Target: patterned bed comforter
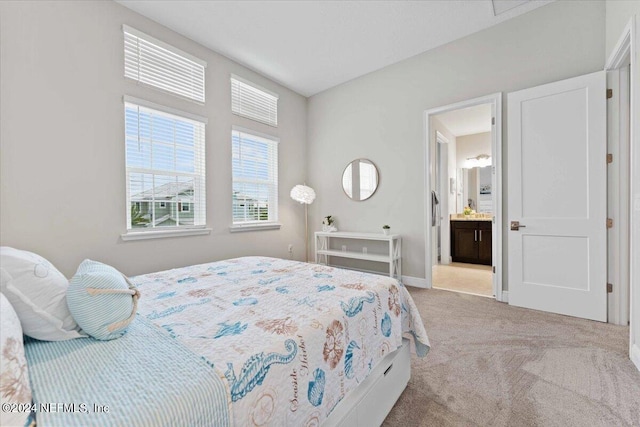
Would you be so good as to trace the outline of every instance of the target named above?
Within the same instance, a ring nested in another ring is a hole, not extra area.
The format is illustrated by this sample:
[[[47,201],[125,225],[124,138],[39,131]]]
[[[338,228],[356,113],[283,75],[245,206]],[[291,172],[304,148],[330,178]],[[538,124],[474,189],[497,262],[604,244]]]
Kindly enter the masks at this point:
[[[413,335],[417,353],[422,356],[429,350],[429,343],[424,327],[413,301],[404,287],[395,280],[387,277],[286,260],[261,257],[246,257],[138,276],[131,279],[142,293],[138,313],[163,328],[226,377],[232,404],[232,415],[235,426],[264,425],[319,425],[342,398],[359,384],[385,355],[401,346],[403,333],[409,332]]]

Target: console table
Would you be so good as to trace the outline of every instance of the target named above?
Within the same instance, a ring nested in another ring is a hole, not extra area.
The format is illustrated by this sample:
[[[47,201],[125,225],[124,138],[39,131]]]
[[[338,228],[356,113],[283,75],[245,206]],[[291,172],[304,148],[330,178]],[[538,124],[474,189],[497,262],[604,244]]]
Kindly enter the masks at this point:
[[[315,232],[315,263],[329,265],[330,257],[337,257],[370,261],[388,264],[388,268],[389,276],[401,280],[401,270],[402,244],[400,235],[385,235],[381,233],[329,232]],[[366,241],[375,241],[386,242],[387,250],[383,253],[372,253],[360,251],[346,250],[342,250],[330,247],[332,239],[344,241],[358,241],[362,245],[366,244]]]

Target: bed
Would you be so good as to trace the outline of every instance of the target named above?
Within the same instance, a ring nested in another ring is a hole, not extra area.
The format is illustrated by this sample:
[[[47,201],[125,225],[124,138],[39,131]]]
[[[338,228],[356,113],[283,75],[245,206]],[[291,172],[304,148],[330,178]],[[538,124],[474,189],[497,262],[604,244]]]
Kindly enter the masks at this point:
[[[26,339],[25,348],[33,392],[35,415],[38,425],[224,425],[247,426],[258,425],[291,426],[380,425],[409,380],[409,343],[420,357],[429,351],[429,341],[414,302],[402,284],[388,277],[318,265],[266,257],[245,257],[137,276],[130,279],[141,293],[136,316],[124,337],[109,341],[100,341],[89,338],[50,342]],[[59,408],[43,406],[54,402],[75,405]]]

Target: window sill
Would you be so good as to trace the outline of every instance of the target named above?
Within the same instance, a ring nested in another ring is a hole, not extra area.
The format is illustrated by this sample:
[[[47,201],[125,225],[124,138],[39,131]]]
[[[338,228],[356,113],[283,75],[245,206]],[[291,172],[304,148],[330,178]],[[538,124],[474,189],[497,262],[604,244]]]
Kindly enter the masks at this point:
[[[139,232],[133,231],[121,234],[122,241],[126,241],[141,240],[162,238],[179,237],[201,235],[207,235],[211,233],[212,229],[210,228],[193,228],[191,229],[182,229],[151,231],[143,231]]]
[[[277,223],[271,223],[267,224],[254,224],[234,225],[228,228],[233,233],[238,232],[256,231],[267,230],[281,229],[281,224]]]

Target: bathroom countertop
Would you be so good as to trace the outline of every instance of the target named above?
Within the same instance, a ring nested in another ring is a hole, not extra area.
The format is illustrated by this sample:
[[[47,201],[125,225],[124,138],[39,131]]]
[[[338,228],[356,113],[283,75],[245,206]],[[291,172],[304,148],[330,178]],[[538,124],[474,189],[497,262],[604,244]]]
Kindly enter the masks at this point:
[[[493,221],[491,217],[482,217],[476,218],[469,216],[471,217],[463,217],[451,216],[450,219],[452,221],[485,221],[489,222]]]

